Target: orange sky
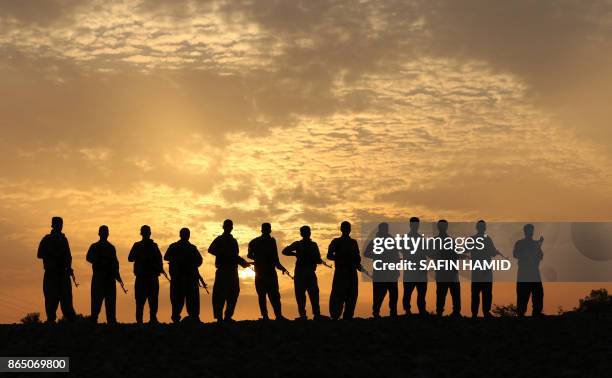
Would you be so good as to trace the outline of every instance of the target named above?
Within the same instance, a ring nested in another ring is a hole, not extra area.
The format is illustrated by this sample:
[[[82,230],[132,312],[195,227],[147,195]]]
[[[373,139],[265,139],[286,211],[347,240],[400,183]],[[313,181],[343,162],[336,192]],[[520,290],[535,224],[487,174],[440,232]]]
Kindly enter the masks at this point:
[[[48,230],[51,215],[62,215],[73,250],[75,270],[83,285],[76,291],[77,310],[88,313],[90,269],[83,257],[100,224],[109,224],[127,282],[133,279],[126,257],[141,224],[151,224],[155,241],[165,250],[183,226],[191,227],[194,243],[205,252],[225,218],[233,218],[241,247],[258,234],[259,223],[270,220],[281,246],[298,238],[298,226],[312,224],[314,238],[325,251],[340,221],[406,220],[414,214],[425,219],[530,221],[612,220],[612,127],[611,4],[604,2],[517,1],[492,3],[487,1],[253,1],[174,1],[27,0],[0,3],[0,252],[0,322],[16,321],[28,310],[42,311],[42,266],[35,258],[37,243]],[[559,305],[569,309],[596,284],[566,284],[559,288],[547,285],[545,311],[554,312]],[[257,317],[252,281],[245,280],[237,314],[240,319]],[[132,320],[132,295],[119,301],[119,320]],[[370,284],[361,285],[359,315],[369,314]],[[285,309],[296,311],[289,281],[281,277]],[[513,289],[497,290],[496,303],[512,302]],[[162,285],[161,319],[167,320],[168,288]],[[330,272],[320,271],[324,303],[329,289]],[[204,276],[213,277],[213,258],[205,255]],[[205,319],[210,319],[210,300],[203,300]]]

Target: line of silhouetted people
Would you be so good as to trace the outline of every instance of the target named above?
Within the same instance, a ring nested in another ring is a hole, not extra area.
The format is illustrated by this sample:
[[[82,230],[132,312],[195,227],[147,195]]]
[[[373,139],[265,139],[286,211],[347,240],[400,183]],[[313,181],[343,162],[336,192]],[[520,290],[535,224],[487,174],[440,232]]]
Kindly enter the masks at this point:
[[[296,257],[294,276],[280,263],[276,241],[270,223],[262,223],[260,236],[249,242],[247,260],[239,256],[239,244],[232,234],[233,223],[230,219],[223,221],[223,233],[215,238],[207,250],[215,258],[216,271],[212,293],[213,317],[219,322],[231,322],[240,293],[239,267],[254,269],[256,290],[262,319],[268,320],[267,299],[271,304],[276,320],[286,320],[282,312],[277,270],[293,279],[299,317],[295,320],[307,320],[306,298],[308,294],[314,319],[327,319],[321,312],[319,302],[319,289],[316,271],[318,265],[330,266],[323,260],[317,243],[312,240],[310,226],[300,227],[301,239],[285,247],[281,254]],[[190,231],[186,228],[180,229],[180,239],[170,245],[163,256],[157,244],[152,240],[150,227],[144,224],[140,231],[142,239],[134,244],[129,253],[128,261],[133,263],[136,323],[142,323],[145,304],[149,306],[149,322],[157,323],[159,287],[159,275],[165,276],[170,282],[171,318],[174,323],[181,321],[182,311],[186,306],[187,317],[182,320],[200,322],[200,287],[209,290],[199,271],[203,258],[197,247],[190,242]],[[358,242],[351,237],[351,224],[345,220],[340,226],[341,235],[331,241],[326,258],[335,264],[329,304],[330,319],[353,319],[358,296],[358,271],[372,277],[373,294],[372,313],[375,318],[380,317],[380,310],[387,294],[391,316],[398,316],[399,271],[375,270],[370,273],[363,267]],[[44,269],[43,287],[47,322],[55,322],[58,304],[66,321],[77,317],[72,302],[72,279],[78,287],[72,268],[72,258],[68,240],[62,232],[63,220],[59,217],[52,217],[51,233],[43,237],[38,250],[38,258],[43,259]],[[108,324],[116,323],[116,282],[127,293],[121,276],[115,247],[109,241],[109,228],[103,225],[99,229],[99,240],[90,246],[85,259],[92,265],[91,298],[91,320],[96,322],[104,302]],[[543,299],[543,288],[539,272],[539,264],[543,257],[541,246],[544,239],[534,240],[534,226],[528,223],[524,228],[524,238],[516,242],[512,256],[518,260],[517,287],[517,311],[519,316],[525,316],[530,296],[532,300],[533,317],[542,315]],[[402,258],[416,263],[429,259],[455,259],[466,258],[489,262],[496,256],[503,256],[496,248],[490,236],[486,234],[486,223],[481,220],[476,223],[476,237],[484,237],[484,249],[475,253],[460,255],[451,250],[439,250],[432,254],[422,248],[409,252],[388,248],[380,254],[373,253],[372,241],[365,247],[364,258],[394,263]],[[442,316],[448,292],[452,298],[452,316],[461,316],[460,284],[458,269],[435,270],[436,292],[436,314]],[[493,273],[491,269],[472,271],[471,294],[471,316],[476,318],[481,307],[484,317],[491,317]],[[411,297],[416,288],[418,314],[426,315],[427,270],[404,270],[402,303],[405,314],[411,314]],[[419,232],[420,219],[412,216],[408,235],[415,238],[422,236]],[[448,221],[440,220],[437,224],[439,238],[448,237]],[[379,223],[376,237],[389,237],[389,224]],[[164,269],[164,259],[169,265],[169,278]]]

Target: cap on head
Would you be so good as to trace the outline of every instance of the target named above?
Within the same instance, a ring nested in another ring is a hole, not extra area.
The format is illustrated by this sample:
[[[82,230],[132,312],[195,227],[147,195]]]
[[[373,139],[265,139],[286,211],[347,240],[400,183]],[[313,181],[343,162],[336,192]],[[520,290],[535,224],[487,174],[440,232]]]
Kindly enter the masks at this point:
[[[140,233],[144,238],[149,238],[151,235],[151,230],[150,226],[146,225],[142,225],[144,226],[141,226]]]
[[[233,229],[233,221],[229,219],[226,219],[223,223],[223,227],[224,231],[228,233],[232,231]]]
[[[349,235],[351,232],[351,226],[350,222],[346,221],[342,221],[344,222],[341,222],[340,229],[343,235]]]
[[[263,223],[262,222],[261,229],[262,234],[266,235],[270,235],[272,230],[271,228],[271,224],[267,222]]]
[[[300,228],[300,235],[304,238],[309,238],[311,235],[311,230],[309,226],[307,225],[305,225]]]
[[[534,233],[534,225],[532,224],[525,224],[523,228],[523,229],[525,236],[530,237],[532,237]]]
[[[101,239],[105,240],[108,238],[109,234],[109,228],[105,225],[101,225],[99,228],[99,230],[98,235],[99,235]]]
[[[57,231],[61,231],[63,227],[63,220],[62,218],[58,216],[54,216],[53,218],[52,216],[51,225],[52,229]]]
[[[181,240],[186,240],[188,241],[190,237],[190,230],[187,228],[182,228],[180,231],[180,236]]]

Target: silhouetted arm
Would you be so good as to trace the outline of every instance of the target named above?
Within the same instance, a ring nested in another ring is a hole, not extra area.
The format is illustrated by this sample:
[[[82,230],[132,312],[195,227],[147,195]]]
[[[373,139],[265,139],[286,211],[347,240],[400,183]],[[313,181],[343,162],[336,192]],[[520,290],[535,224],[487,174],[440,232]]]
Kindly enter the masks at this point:
[[[211,244],[208,249],[208,253],[209,253],[214,256],[217,256],[219,240],[219,237],[216,237]]]
[[[38,248],[37,254],[37,258],[42,259],[43,259],[46,257],[47,247],[47,236],[46,236],[42,238]]]
[[[257,239],[254,239],[250,241],[248,245],[248,249],[247,258],[252,259],[250,260],[255,260],[255,244]]]
[[[317,264],[323,264],[324,262],[321,257],[320,251],[317,243],[313,242],[314,248],[314,256],[317,261]]]
[[[356,240],[353,240],[352,245],[353,243],[352,253],[352,257],[354,261],[355,266],[358,270],[362,270],[361,261],[361,257],[360,255],[359,246]]]
[[[194,247],[195,263],[196,266],[199,267],[201,266],[203,262],[203,258],[197,247]]]
[[[154,245],[154,253],[155,263],[158,270],[158,273],[160,273],[164,272],[162,256],[161,252],[157,244],[155,242]]]
[[[121,283],[123,282],[120,274],[119,267],[119,262],[117,256],[115,247],[111,245],[113,270],[114,272],[116,281],[120,282]]]
[[[86,261],[87,261],[92,264],[94,263],[94,244],[93,244],[89,247],[88,251],[86,255]]]
[[[287,271],[285,267],[281,264],[279,259],[278,250],[276,242],[274,238],[272,238],[272,252],[274,261],[276,268],[284,272]]]
[[[297,242],[295,242],[291,244],[283,249],[281,253],[284,255],[289,256],[297,256],[296,251],[297,246]]]
[[[174,252],[173,244],[171,244],[168,248],[166,252],[163,257],[164,261],[169,261],[172,259],[172,255],[174,254],[173,250]]]
[[[520,241],[517,241],[514,246],[513,253],[513,257],[517,259],[523,258],[522,257],[522,253],[520,246]]]
[[[128,256],[128,261],[130,262],[134,262],[136,258],[137,252],[137,244],[135,243],[131,249]]]
[[[364,257],[370,259],[374,259],[373,248],[374,241],[373,240],[369,242],[364,252]]]
[[[65,255],[64,257],[65,261],[65,265],[68,271],[72,273],[72,266],[71,268],[72,258],[69,243],[67,238],[64,236],[63,238],[64,242],[64,251]]]
[[[336,253],[336,239],[333,239],[328,248],[327,258],[328,260],[335,261]]]

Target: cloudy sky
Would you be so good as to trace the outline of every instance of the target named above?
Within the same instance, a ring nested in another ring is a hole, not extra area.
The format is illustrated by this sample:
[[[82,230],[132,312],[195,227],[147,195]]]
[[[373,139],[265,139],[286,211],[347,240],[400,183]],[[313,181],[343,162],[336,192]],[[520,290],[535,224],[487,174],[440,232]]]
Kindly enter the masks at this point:
[[[479,218],[522,221],[549,220],[609,220],[612,209],[612,106],[612,3],[608,1],[318,1],[145,1],[9,0],[0,3],[0,249],[3,259],[0,280],[0,321],[15,321],[29,308],[41,311],[41,266],[34,253],[52,215],[62,215],[73,250],[75,270],[84,284],[76,294],[77,309],[87,313],[90,270],[83,257],[100,224],[109,224],[127,282],[133,279],[126,257],[141,224],[151,224],[154,238],[164,250],[184,225],[192,229],[193,240],[204,252],[226,217],[236,221],[235,235],[243,246],[255,235],[261,221],[271,221],[280,245],[298,238],[297,227],[309,223],[324,252],[343,218],[351,221],[404,220],[413,215],[428,219],[472,220]],[[238,317],[256,317],[251,280],[245,280]],[[577,294],[547,302],[548,310],[576,304]],[[295,312],[290,282],[282,282],[285,307]],[[131,320],[131,301],[124,297],[119,320]],[[363,285],[362,315],[368,314],[369,285]],[[204,273],[211,279],[213,258],[205,256]],[[210,316],[210,302],[204,299],[203,312]],[[329,281],[329,272],[321,271],[323,286]]]

